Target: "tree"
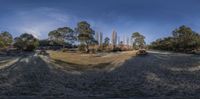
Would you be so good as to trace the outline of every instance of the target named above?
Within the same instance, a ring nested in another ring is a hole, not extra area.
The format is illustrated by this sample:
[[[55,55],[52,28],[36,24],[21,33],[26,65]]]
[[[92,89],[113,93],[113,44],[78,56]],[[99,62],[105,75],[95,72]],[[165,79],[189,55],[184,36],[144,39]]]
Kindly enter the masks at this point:
[[[0,47],[3,48],[7,48],[9,45],[10,47],[13,41],[13,38],[11,34],[8,32],[4,32],[0,33]]]
[[[4,43],[2,37],[0,37],[0,48],[4,48]]]
[[[19,49],[21,50],[28,51],[32,51],[37,48],[39,44],[38,39],[37,39],[31,34],[25,33],[21,35],[20,36],[15,38],[14,40],[15,40],[14,46]]]
[[[129,41],[130,43],[129,38],[130,37],[127,37],[126,41],[126,45],[129,46]]]
[[[50,46],[50,41],[47,39],[42,39],[44,40],[39,40],[39,46],[41,47]]]
[[[100,32],[100,42],[99,40],[100,46],[102,46],[103,42],[103,33]]]
[[[172,36],[170,37],[166,37],[162,39],[159,39],[151,43],[150,48],[161,50],[177,51],[182,52],[189,52],[193,50],[199,49],[200,45],[200,35],[192,30],[191,28],[183,25],[176,29],[172,32]]]
[[[90,24],[85,21],[80,22],[78,23],[76,28],[75,29],[75,30],[78,34],[78,39],[81,43],[81,45],[85,45],[86,52],[89,52],[89,45],[95,41],[93,35],[94,37],[95,32],[90,26]]]
[[[182,26],[177,29],[176,29],[172,32],[175,42],[175,44],[174,44],[176,48],[177,48],[179,49],[177,50],[184,51],[191,49],[197,49],[195,48],[199,47],[199,34],[193,31],[191,28],[184,25]]]
[[[114,50],[117,44],[117,33],[114,31],[113,30],[112,37],[112,44]]]
[[[74,32],[70,27],[62,27],[64,28],[59,28],[50,32],[49,33],[48,35],[50,40],[57,43],[64,46],[63,47],[64,49],[65,45],[66,42],[70,44],[74,43],[74,42],[76,39]]]
[[[120,36],[118,36],[118,44],[119,46],[121,41],[120,40]]]
[[[109,46],[110,40],[110,38],[106,37],[104,40],[104,46]]]
[[[132,34],[132,39],[134,40],[133,45],[133,47],[137,48],[135,49],[140,48],[138,49],[144,48],[145,44],[145,39],[144,41],[145,37],[138,32],[136,32]]]
[[[95,34],[95,38],[99,45],[99,40],[100,42],[99,37],[99,33],[97,31]]]
[[[152,42],[152,45],[151,43],[150,48],[161,50],[165,50],[169,51],[174,50],[174,38],[172,37],[168,37],[161,39],[157,39],[156,41]]]

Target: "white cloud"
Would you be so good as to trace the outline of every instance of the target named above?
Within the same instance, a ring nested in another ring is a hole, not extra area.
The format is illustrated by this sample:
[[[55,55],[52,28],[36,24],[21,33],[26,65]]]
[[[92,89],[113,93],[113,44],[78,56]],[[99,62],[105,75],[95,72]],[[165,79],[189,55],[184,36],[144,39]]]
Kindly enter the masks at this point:
[[[42,38],[42,39],[47,37],[49,31],[53,30],[59,27],[63,27],[70,23],[71,19],[76,18],[71,16],[70,16],[66,14],[55,9],[49,8],[39,8],[29,11],[21,11],[17,12],[15,16],[12,17],[17,17],[14,19],[16,19],[12,24],[12,28],[14,28],[16,32],[23,33],[30,33],[34,35],[34,36],[38,38]]]

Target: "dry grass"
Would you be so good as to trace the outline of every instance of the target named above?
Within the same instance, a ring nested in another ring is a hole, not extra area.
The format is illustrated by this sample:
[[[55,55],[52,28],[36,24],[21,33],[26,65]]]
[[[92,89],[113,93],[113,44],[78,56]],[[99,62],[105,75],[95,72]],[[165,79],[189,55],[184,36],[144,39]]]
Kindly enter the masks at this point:
[[[76,67],[80,68],[78,69],[80,70],[87,69],[93,67],[101,69],[102,68],[106,68],[107,66],[112,67],[114,66],[115,67],[119,65],[125,61],[126,60],[134,56],[135,56],[136,51],[119,52],[117,53],[105,53],[91,54],[87,54],[75,53],[69,52],[53,51],[49,51],[47,52],[51,54],[50,55],[51,59],[55,60],[55,63],[63,66],[68,65]]]

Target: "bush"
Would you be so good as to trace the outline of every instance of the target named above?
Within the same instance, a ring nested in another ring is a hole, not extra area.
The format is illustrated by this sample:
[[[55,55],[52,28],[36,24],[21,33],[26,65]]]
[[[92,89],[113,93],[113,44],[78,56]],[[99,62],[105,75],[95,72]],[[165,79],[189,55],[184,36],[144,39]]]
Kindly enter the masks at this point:
[[[34,45],[27,45],[27,47],[23,50],[26,51],[32,51],[36,49],[36,46]]]
[[[14,47],[20,50],[27,51],[32,51],[36,49],[38,47],[39,43],[37,38],[36,38],[31,34],[23,33],[25,34],[20,35],[20,37],[16,37],[15,40]]]
[[[67,52],[69,50],[67,48],[63,48],[62,51],[63,52]]]
[[[113,49],[113,52],[122,51],[121,48],[117,47]]]
[[[96,52],[96,50],[94,49],[90,49],[90,53],[95,54]]]
[[[82,44],[78,46],[78,50],[82,52],[86,51],[85,50],[86,45]]]

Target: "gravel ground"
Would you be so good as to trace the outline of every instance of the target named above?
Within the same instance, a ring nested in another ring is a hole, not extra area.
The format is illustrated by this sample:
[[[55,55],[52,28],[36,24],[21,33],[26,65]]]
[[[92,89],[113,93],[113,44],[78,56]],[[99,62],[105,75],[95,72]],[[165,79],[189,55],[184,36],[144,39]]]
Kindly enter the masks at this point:
[[[24,97],[32,97],[36,96],[41,97],[45,96],[52,97],[99,97],[103,98],[107,97],[112,98],[145,98],[149,97],[168,98],[175,98],[182,97],[180,98],[200,97],[200,69],[199,65],[200,56],[183,54],[165,53],[157,53],[151,52],[146,56],[142,56],[134,57],[128,60],[121,66],[110,72],[100,71],[89,71],[82,73],[67,72],[63,70],[58,69],[54,66],[46,62],[40,57],[36,55],[32,54],[25,56],[21,58],[14,64],[4,69],[0,69],[0,96],[5,97],[9,96],[21,98]]]

